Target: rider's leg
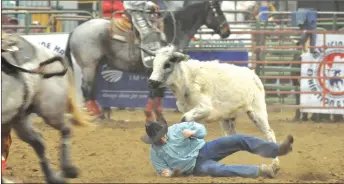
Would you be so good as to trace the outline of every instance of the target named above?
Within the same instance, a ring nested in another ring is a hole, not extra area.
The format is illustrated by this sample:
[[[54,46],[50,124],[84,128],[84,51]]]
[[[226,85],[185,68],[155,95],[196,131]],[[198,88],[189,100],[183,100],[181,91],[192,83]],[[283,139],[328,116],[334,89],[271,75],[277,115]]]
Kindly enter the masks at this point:
[[[150,21],[149,15],[146,14],[142,12],[136,12],[132,11],[131,14],[132,20],[135,27],[138,31],[140,34],[141,42],[141,46],[147,49],[154,51],[158,49],[162,46],[161,37],[160,33],[155,29],[154,29],[152,24]],[[146,67],[151,68],[154,57],[148,54],[143,51],[141,51],[142,58],[143,62]]]

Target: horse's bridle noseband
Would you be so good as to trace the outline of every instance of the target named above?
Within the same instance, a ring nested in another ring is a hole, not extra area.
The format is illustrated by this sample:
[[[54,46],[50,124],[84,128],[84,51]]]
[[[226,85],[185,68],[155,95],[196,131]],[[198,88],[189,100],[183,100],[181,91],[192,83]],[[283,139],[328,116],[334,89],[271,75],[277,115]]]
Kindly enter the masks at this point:
[[[218,11],[220,8],[219,4],[217,0],[209,0],[209,7],[211,10],[214,16],[217,18],[222,15],[223,15],[223,12],[219,11],[221,12]],[[216,28],[216,32],[220,32],[220,31],[225,24],[227,24],[227,21],[225,20]]]

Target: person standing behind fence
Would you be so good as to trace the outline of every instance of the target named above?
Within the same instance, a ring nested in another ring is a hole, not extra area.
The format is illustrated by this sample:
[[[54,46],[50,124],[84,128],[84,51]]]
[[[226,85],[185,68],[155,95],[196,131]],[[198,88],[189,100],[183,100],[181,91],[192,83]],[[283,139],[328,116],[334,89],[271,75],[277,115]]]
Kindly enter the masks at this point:
[[[253,13],[256,16],[258,16],[260,12],[267,11],[272,12],[276,12],[276,8],[275,7],[271,1],[260,1],[262,2],[257,2],[254,8]],[[263,13],[260,17],[256,17],[261,21],[265,21],[269,20],[269,14],[264,13],[264,15]]]
[[[120,0],[103,0],[102,3],[102,13],[103,17],[109,18],[111,17],[120,18],[124,15],[121,13],[114,14],[112,17],[113,12],[114,13],[120,11],[124,11],[124,9],[123,2]]]
[[[19,25],[19,22],[17,18],[14,18],[10,16],[4,15],[2,15],[1,20],[2,25]],[[19,31],[15,28],[3,28],[2,31],[8,33],[16,33]]]

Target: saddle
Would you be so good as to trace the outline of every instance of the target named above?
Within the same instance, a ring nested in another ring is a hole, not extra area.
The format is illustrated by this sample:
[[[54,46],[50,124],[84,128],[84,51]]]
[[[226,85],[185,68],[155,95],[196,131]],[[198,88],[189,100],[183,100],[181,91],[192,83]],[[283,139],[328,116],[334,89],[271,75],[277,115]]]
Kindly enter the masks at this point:
[[[18,67],[23,64],[30,61],[37,56],[36,49],[33,45],[23,38],[22,38],[18,36],[10,35],[6,35],[2,34],[1,52],[2,68],[1,66],[2,71],[3,71],[9,74],[12,73],[17,73],[18,71]]]
[[[133,25],[131,21],[127,16],[123,14],[124,15],[120,18],[112,17],[110,21],[110,28],[109,26],[110,37],[111,37],[116,40],[132,44],[139,44],[140,42],[140,37],[138,32]],[[155,23],[155,26],[160,30],[158,31],[164,32],[164,26],[163,21],[159,21]]]
[[[37,48],[32,44],[24,38],[19,36],[7,35],[2,34],[1,53],[1,60],[2,62],[1,71],[6,73],[10,75],[18,74],[19,72],[23,72],[40,75],[44,78],[49,78],[55,76],[61,76],[65,75],[67,71],[67,67],[66,67],[62,57],[58,56],[55,56],[44,61],[39,63],[39,66],[35,69],[31,70],[20,67],[25,63],[30,62],[37,58]],[[61,71],[57,72],[45,73],[41,71],[44,66],[57,61],[60,62],[65,68]]]

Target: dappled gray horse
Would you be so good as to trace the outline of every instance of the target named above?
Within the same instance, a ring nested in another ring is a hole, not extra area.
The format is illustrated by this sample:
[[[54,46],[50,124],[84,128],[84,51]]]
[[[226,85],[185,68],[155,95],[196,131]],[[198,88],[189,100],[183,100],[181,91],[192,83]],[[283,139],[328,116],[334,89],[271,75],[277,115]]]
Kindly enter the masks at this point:
[[[113,40],[110,35],[110,21],[103,19],[92,19],[80,25],[70,34],[66,50],[66,55],[71,65],[71,52],[82,71],[82,90],[84,98],[86,102],[86,108],[95,115],[100,113],[99,107],[95,101],[95,77],[98,65],[100,63],[106,64],[114,69],[122,71],[143,74],[147,76],[151,73],[152,66],[146,68],[141,60],[140,49],[136,47],[135,40],[131,39],[137,34],[132,35],[119,30],[117,34],[126,35],[126,40],[132,40],[132,44],[125,41]],[[172,22],[174,17],[169,14],[164,18],[164,30],[167,42],[171,42],[179,48],[177,49],[183,49],[188,46],[190,40],[200,27],[204,25],[212,29],[223,38],[230,36],[230,30],[228,24],[222,11],[218,0],[211,0],[209,1],[186,1],[184,8],[175,12],[175,24]],[[153,96],[157,93],[153,92]]]
[[[2,76],[2,107],[1,112],[2,120],[1,124],[2,130],[2,134],[7,133],[13,128],[20,139],[30,145],[34,150],[39,158],[42,170],[48,183],[61,183],[65,181],[63,177],[72,178],[77,177],[77,168],[71,163],[69,141],[71,134],[70,126],[64,120],[64,113],[69,111],[72,115],[72,121],[74,125],[85,125],[89,124],[85,118],[86,116],[79,111],[75,99],[75,91],[70,82],[66,74],[67,70],[64,61],[61,57],[57,56],[51,51],[39,45],[32,44],[23,38],[18,36],[6,36],[2,41],[2,49],[1,53],[2,69],[1,78]],[[49,161],[41,134],[33,128],[29,114],[34,113],[43,118],[45,122],[60,132],[62,137],[61,144],[61,158],[60,162],[63,176],[57,176],[56,172],[50,167]]]

